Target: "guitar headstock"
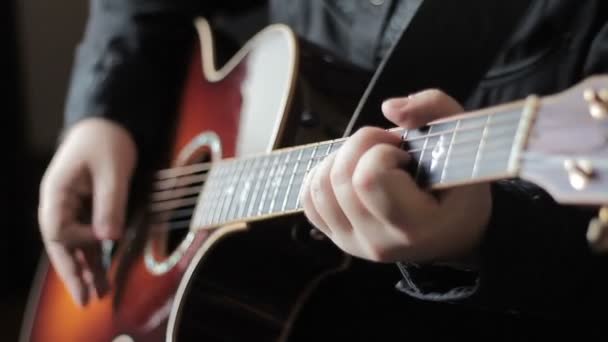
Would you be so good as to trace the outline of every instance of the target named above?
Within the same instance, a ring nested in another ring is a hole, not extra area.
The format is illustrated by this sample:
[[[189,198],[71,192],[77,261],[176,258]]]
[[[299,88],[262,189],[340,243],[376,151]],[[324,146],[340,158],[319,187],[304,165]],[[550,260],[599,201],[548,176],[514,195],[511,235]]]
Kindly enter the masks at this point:
[[[608,76],[594,76],[559,94],[543,98],[537,105],[529,101],[530,110],[535,112],[527,141],[522,156],[519,173],[520,178],[529,180],[542,187],[558,202],[568,204],[602,206],[597,217],[590,222],[587,232],[587,237],[592,248],[598,251],[608,251]]]
[[[534,117],[523,153],[519,173],[521,178],[529,180],[542,187],[554,197],[556,201],[566,204],[589,205],[608,205],[608,76],[596,76],[587,79],[575,86],[559,94],[542,98],[535,109]]]

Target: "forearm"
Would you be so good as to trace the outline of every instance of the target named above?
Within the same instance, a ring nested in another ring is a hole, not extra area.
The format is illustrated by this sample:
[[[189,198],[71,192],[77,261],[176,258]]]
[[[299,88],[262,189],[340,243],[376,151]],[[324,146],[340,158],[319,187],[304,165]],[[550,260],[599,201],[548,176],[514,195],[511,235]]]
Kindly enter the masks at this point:
[[[196,12],[185,2],[178,2],[169,6],[167,1],[142,4],[134,1],[97,1],[91,1],[90,15],[84,39],[78,49],[65,114],[65,121],[67,128],[82,119],[90,117],[103,117],[121,124],[133,135],[139,151],[152,152],[158,143],[159,137],[168,136],[166,131],[175,113],[193,39],[192,17]]]
[[[194,18],[198,16],[212,17],[217,11],[241,12],[258,5],[261,1],[253,1],[239,7],[235,1],[209,2],[194,0],[155,0],[151,1],[91,0],[90,5],[90,14],[84,38],[78,49],[68,96],[65,117],[66,128],[78,121],[90,117],[102,117],[120,123],[133,135],[139,151],[158,155],[157,146],[167,145],[163,138],[167,138],[178,106],[187,68],[192,60],[192,47],[195,40]]]

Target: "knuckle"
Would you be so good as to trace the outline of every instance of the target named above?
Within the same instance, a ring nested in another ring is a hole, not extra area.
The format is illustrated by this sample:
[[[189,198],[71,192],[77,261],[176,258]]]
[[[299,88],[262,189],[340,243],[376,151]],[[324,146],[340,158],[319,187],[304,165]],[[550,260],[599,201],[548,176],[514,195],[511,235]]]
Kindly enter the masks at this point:
[[[428,99],[432,102],[441,102],[446,99],[446,94],[441,90],[437,88],[432,88],[427,91],[427,93]]]
[[[331,169],[329,177],[332,186],[338,186],[350,183],[352,177],[348,169],[342,164],[334,164]]]
[[[361,128],[353,135],[352,140],[356,142],[364,142],[372,140],[374,140],[381,134],[385,131],[379,128],[369,126],[365,126]]]
[[[373,167],[369,167],[369,165],[375,165],[372,163],[368,163],[366,159],[366,162],[360,162],[357,166],[353,174],[352,179],[353,185],[356,189],[363,190],[368,190],[376,186],[380,179],[380,173],[381,171]]]
[[[393,146],[386,144],[377,144],[372,147],[362,158],[369,158],[371,162],[379,162],[384,164],[389,161],[391,157],[394,150]]]
[[[327,173],[322,170],[317,170],[317,172],[315,172],[314,176],[311,180],[311,191],[313,195],[313,197],[318,194],[322,192],[325,188],[329,180],[328,177]]]
[[[365,191],[370,189],[374,187],[377,183],[377,178],[375,172],[370,171],[366,170],[357,169],[353,175],[353,184],[354,188]]]
[[[363,244],[364,249],[363,251],[366,258],[374,262],[386,262],[391,261],[390,258],[391,254],[388,248],[374,244],[370,243]]]

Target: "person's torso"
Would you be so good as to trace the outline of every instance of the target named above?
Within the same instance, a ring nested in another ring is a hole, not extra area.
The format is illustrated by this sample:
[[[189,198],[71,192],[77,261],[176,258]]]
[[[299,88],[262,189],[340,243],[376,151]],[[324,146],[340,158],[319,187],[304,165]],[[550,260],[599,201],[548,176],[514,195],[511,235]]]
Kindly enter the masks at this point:
[[[582,77],[582,66],[587,56],[590,41],[597,32],[599,23],[606,19],[598,1],[562,0],[533,1],[526,15],[498,56],[475,92],[466,105],[471,109],[521,98],[531,93],[547,94],[559,91],[571,85]],[[322,59],[330,65],[341,63],[372,73],[410,22],[423,0],[367,0],[363,1],[341,0],[294,0],[287,2],[280,0],[270,0],[270,20],[288,24],[304,41],[320,48],[325,55]],[[406,42],[398,48],[417,49]],[[325,86],[340,87],[324,80]],[[454,37],[454,39],[466,39],[466,37]],[[432,48],[431,44],[422,48]],[[445,63],[449,63],[448,55]]]

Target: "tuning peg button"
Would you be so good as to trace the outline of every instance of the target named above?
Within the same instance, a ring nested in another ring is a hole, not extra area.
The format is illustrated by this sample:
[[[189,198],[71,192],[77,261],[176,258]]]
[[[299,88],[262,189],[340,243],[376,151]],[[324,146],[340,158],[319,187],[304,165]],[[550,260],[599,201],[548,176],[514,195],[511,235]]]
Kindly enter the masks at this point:
[[[595,175],[593,165],[589,160],[584,159],[578,160],[568,159],[564,161],[564,168],[568,174],[570,183],[573,188],[577,190],[583,190],[594,176]]]
[[[591,116],[596,119],[604,119],[608,118],[608,89],[603,89],[596,91],[593,89],[586,89],[583,93],[583,97],[589,104],[589,111]]]
[[[589,224],[586,236],[589,242],[592,249],[597,252],[608,252],[608,207],[602,207],[599,212],[597,217],[592,220]]]
[[[608,118],[608,109],[606,105],[602,103],[596,102],[589,104],[589,110],[592,117],[596,119],[604,119]]]

